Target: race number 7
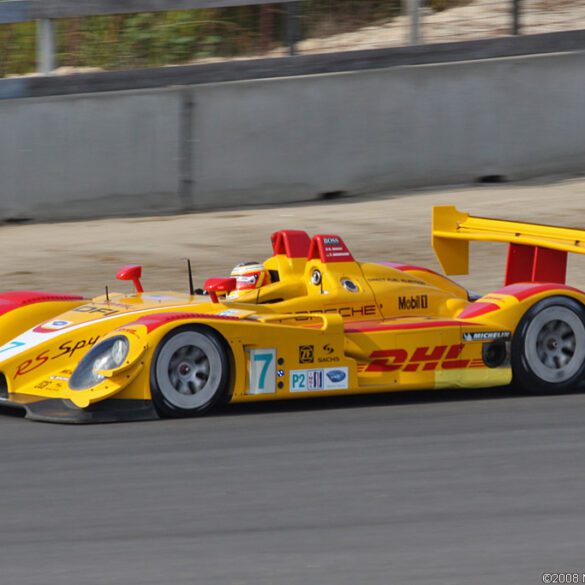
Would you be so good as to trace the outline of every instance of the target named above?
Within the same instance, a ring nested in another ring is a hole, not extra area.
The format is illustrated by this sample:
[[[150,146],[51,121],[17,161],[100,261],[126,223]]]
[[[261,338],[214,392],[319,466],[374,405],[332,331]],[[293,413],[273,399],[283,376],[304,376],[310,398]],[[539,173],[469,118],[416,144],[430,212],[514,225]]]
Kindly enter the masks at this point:
[[[276,392],[276,349],[255,349],[249,351],[250,356],[249,379],[249,394],[270,394]]]
[[[14,349],[18,347],[24,346],[26,344],[23,342],[16,341],[12,341],[1,347],[0,348],[0,353]]]

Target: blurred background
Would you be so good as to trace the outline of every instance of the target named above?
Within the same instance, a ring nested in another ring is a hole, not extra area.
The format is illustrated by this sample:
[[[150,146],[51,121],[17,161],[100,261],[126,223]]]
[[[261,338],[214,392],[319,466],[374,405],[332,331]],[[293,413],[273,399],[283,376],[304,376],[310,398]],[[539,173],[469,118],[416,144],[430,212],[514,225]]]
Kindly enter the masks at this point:
[[[301,54],[402,46],[412,43],[438,43],[507,36],[513,34],[537,34],[585,28],[585,3],[579,0],[305,0],[297,3],[260,5],[150,13],[108,15],[57,19],[55,23],[55,65],[58,72],[124,69],[256,57],[288,55],[292,35],[296,51]],[[37,70],[37,22],[0,24],[0,77],[29,74]],[[418,12],[413,31],[414,10]]]

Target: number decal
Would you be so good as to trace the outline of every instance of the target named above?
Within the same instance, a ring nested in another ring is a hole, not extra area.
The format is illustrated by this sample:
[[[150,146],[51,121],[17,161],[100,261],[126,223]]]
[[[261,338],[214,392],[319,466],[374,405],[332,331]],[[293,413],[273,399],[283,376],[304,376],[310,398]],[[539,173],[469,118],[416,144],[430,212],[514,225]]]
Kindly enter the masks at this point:
[[[273,360],[273,355],[270,353],[265,353],[261,354],[256,354],[254,357],[255,362],[263,362],[258,384],[260,390],[263,390],[265,386],[266,376],[269,367]]]
[[[26,345],[24,342],[15,341],[11,341],[5,345],[0,348],[0,353],[7,351]]]
[[[249,379],[249,394],[271,394],[276,392],[276,349],[255,349],[249,351],[250,356]]]

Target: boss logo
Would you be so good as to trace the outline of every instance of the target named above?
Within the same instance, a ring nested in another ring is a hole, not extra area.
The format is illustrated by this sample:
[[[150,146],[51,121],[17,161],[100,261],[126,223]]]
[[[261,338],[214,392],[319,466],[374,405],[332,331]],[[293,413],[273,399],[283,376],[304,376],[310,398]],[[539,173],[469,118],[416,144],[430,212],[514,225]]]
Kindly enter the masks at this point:
[[[414,295],[409,297],[403,296],[399,297],[398,302],[398,306],[399,310],[413,310],[428,309],[428,295]]]

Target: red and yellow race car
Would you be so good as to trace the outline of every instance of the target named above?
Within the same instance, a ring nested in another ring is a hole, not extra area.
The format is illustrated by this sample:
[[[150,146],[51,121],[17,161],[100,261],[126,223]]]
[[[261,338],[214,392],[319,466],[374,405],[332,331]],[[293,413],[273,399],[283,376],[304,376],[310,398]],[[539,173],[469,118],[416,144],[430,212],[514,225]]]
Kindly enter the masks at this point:
[[[93,422],[201,415],[220,403],[454,387],[471,388],[506,385],[514,380],[528,391],[554,393],[576,388],[585,371],[585,293],[565,284],[567,252],[585,253],[585,231],[472,217],[451,207],[436,207],[433,218],[433,247],[446,274],[467,274],[470,239],[509,243],[508,263],[503,287],[480,298],[470,297],[468,291],[445,276],[423,267],[393,262],[357,262],[340,236],[329,233],[310,237],[303,231],[283,230],[272,235],[273,255],[262,263],[245,263],[237,266],[229,277],[209,279],[201,290],[188,293],[142,291],[140,266],[127,266],[118,273],[119,279],[134,281],[134,294],[114,293],[88,300],[77,296],[23,291],[0,294],[0,404],[24,408],[30,419],[63,422]]]

